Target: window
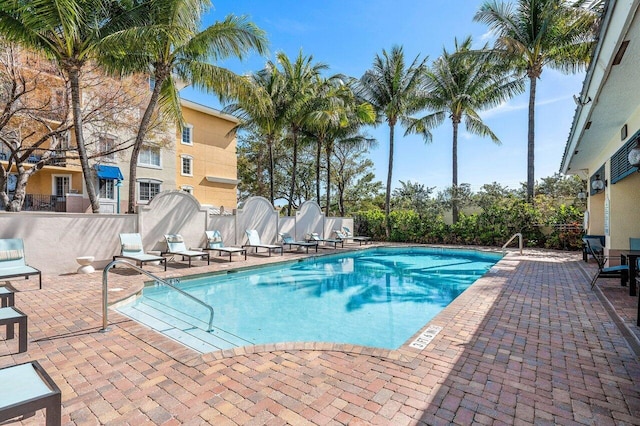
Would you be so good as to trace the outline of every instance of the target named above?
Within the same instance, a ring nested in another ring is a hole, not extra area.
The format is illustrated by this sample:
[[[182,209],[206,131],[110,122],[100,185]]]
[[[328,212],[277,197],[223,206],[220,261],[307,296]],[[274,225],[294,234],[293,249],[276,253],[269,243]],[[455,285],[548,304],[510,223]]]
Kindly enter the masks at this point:
[[[138,165],[145,166],[157,167],[157,168],[161,167],[160,156],[160,149],[155,147],[142,147],[142,148],[139,154],[138,161]]]
[[[53,191],[55,196],[63,197],[70,192],[71,186],[71,175],[53,175]]]
[[[99,197],[104,199],[108,199],[112,200],[115,199],[114,192],[115,185],[115,181],[111,179],[99,179]]]
[[[140,202],[148,202],[156,195],[161,191],[161,181],[150,179],[139,179],[138,182],[138,197]]]
[[[193,187],[189,185],[183,185],[181,188],[182,191],[193,195]]]
[[[115,161],[115,152],[112,151],[115,149],[115,140],[113,137],[105,136],[100,136],[99,138],[97,150],[101,154],[103,159],[113,161]]]
[[[70,147],[69,141],[70,139],[70,135],[68,131],[53,137],[53,145],[55,146],[55,150],[52,154],[53,159],[52,160],[53,165],[65,167],[66,165],[66,153]]]
[[[193,126],[189,124],[185,124],[185,125],[182,130],[182,135],[181,142],[182,144],[191,145],[193,144]]]
[[[181,155],[181,174],[184,176],[193,176],[193,157],[192,157],[188,155]]]

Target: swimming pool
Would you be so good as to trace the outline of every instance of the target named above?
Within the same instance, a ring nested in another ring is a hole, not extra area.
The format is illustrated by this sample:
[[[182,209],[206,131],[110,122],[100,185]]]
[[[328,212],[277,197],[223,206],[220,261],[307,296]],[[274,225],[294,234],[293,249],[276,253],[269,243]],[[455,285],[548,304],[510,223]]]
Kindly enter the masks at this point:
[[[499,260],[502,254],[473,251],[411,247],[407,248],[377,248],[339,254],[313,257],[299,261],[193,278],[183,278],[176,286],[211,305],[215,311],[212,332],[206,333],[209,311],[169,288],[159,285],[146,285],[142,295],[132,303],[119,307],[119,311],[201,351],[264,343],[316,341],[353,344],[390,349],[398,348]],[[204,339],[205,343],[199,346],[188,343],[194,339]]]

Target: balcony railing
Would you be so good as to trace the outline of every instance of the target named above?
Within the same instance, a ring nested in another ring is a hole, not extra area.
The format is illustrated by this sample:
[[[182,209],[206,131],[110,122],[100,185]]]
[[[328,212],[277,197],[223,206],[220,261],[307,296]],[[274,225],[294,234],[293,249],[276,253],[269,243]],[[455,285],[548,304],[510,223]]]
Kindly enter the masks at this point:
[[[67,163],[66,152],[64,151],[55,151],[51,156],[46,165],[50,165],[62,167],[66,167]],[[43,155],[37,154],[32,154],[27,158],[26,163],[29,164],[34,164],[38,163],[41,159]],[[0,148],[0,160],[7,161],[10,155],[9,152]]]
[[[66,212],[67,209],[66,204],[66,197],[62,196],[39,194],[26,194],[25,200],[22,207],[22,211],[39,211],[62,212]],[[5,205],[0,199],[0,208],[5,211]],[[14,195],[10,194],[9,198],[12,199]]]

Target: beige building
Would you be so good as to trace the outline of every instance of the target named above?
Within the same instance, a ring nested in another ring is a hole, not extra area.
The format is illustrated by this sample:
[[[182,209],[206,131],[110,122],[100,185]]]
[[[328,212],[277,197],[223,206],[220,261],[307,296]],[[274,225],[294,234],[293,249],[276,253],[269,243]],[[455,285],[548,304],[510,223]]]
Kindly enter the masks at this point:
[[[238,124],[238,120],[234,117],[209,107],[182,99],[181,104],[185,125],[181,133],[177,135],[176,149],[177,163],[176,184],[178,189],[191,193],[203,206],[222,207],[227,210],[235,209],[237,205],[237,168],[236,137],[234,127]]]
[[[584,180],[588,195],[588,209],[585,219],[586,234],[604,235],[606,240],[605,253],[616,259],[619,252],[630,248],[629,238],[640,238],[640,175],[637,162],[640,137],[640,91],[636,89],[640,78],[640,17],[638,13],[639,0],[625,2],[608,0],[602,22],[598,42],[580,94],[575,96],[577,107],[561,166],[562,173],[577,174]]]
[[[202,204],[231,209],[236,208],[237,170],[235,127],[238,120],[217,110],[182,99],[183,116],[187,124],[181,133],[174,123],[155,122],[151,127],[137,161],[135,184],[136,205],[145,205],[157,194],[163,191],[180,189],[192,193]],[[117,80],[106,77],[96,69],[83,76],[88,82],[82,93],[82,108],[88,111],[93,110],[102,111],[100,120],[86,120],[84,128],[84,136],[100,207],[100,213],[125,213],[128,205],[130,148],[136,136],[139,123],[151,93],[149,80],[142,75]],[[34,167],[41,159],[44,152],[55,148],[52,158],[31,176],[27,184],[23,210],[43,210],[63,212],[82,212],[90,210],[83,174],[77,156],[73,132],[67,132],[56,139],[57,144],[47,144],[36,150],[29,158],[27,168]],[[51,62],[25,51],[21,51],[17,56],[18,66],[26,75],[38,75],[36,94],[34,102],[52,106],[41,111],[45,118],[60,123],[65,115],[67,102],[64,82]],[[6,188],[10,198],[15,188],[16,170],[14,165],[9,172]],[[7,168],[10,154],[7,147],[0,143],[0,166]],[[35,128],[23,133],[38,132]]]

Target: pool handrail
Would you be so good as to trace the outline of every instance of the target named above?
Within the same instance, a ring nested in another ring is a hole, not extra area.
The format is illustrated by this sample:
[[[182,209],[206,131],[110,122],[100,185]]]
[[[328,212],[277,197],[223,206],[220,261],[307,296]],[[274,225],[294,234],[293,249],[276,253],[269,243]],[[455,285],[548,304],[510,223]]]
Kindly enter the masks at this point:
[[[209,322],[207,332],[211,332],[213,329],[212,324],[214,316],[214,309],[205,302],[182,290],[165,280],[143,269],[124,260],[114,260],[107,265],[103,270],[102,287],[102,310],[103,322],[101,331],[103,332],[108,331],[108,274],[109,270],[119,264],[128,267],[146,275],[159,282],[177,291],[181,294],[189,298],[205,307],[209,310],[210,314]]]
[[[516,238],[520,239],[519,240],[519,251],[521,256],[523,253],[523,238],[522,233],[515,233],[502,247],[503,254],[504,253],[506,253],[506,247]]]

